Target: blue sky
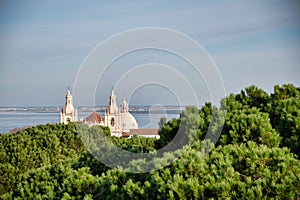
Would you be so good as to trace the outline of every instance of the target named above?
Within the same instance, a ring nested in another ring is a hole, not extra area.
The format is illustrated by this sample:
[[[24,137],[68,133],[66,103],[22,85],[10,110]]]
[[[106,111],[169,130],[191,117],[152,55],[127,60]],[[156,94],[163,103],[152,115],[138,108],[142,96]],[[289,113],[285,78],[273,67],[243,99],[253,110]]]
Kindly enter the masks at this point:
[[[144,27],[160,27],[172,29],[185,33],[201,44],[207,51],[217,65],[223,79],[226,93],[238,92],[247,86],[254,84],[271,93],[274,84],[292,83],[300,86],[300,4],[295,1],[264,0],[240,1],[118,1],[0,1],[0,106],[18,106],[63,105],[67,86],[73,86],[77,71],[85,58],[95,46],[110,36],[129,29]],[[155,86],[141,88],[130,98],[131,104],[175,104],[174,96],[168,91]],[[108,100],[107,96],[111,87],[114,83],[108,79],[103,85],[107,88],[96,92],[96,103],[106,105]],[[149,59],[147,52],[137,58],[139,64],[143,61],[158,61],[161,59]],[[204,101],[209,100],[205,94],[198,97]],[[128,59],[135,60],[133,55],[123,62],[128,64]],[[158,57],[156,53],[150,52],[151,56]]]

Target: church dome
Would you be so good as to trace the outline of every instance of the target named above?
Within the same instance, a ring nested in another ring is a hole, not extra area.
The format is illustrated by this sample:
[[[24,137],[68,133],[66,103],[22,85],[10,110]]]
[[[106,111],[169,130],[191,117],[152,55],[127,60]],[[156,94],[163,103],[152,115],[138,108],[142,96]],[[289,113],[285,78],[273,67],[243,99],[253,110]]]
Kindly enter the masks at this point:
[[[138,129],[138,124],[136,120],[133,115],[128,112],[123,112],[125,113],[120,113],[121,117],[121,128],[125,131],[129,131],[131,129]]]

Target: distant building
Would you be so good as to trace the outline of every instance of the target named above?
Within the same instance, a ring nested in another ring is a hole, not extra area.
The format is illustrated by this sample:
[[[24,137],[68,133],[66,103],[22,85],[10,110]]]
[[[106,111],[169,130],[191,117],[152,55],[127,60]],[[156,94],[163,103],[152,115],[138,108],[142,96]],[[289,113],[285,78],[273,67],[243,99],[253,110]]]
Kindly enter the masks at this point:
[[[68,122],[72,122],[77,121],[77,117],[78,117],[77,113],[77,109],[74,108],[72,100],[72,96],[70,92],[70,89],[68,89],[67,94],[65,98],[66,100],[64,108],[61,109],[60,114],[60,123],[64,123],[67,124]]]
[[[133,115],[128,112],[128,104],[124,99],[121,105],[121,110],[119,110],[117,105],[116,96],[114,92],[114,90],[112,90],[110,97],[109,104],[108,108],[105,110],[104,115],[104,126],[110,127],[111,135],[115,136],[120,137],[122,136],[122,132],[129,132],[130,129],[138,129],[138,125],[136,120]]]
[[[144,137],[151,138],[159,139],[160,137],[158,133],[158,129],[152,128],[145,128],[141,129],[130,129],[130,131],[128,132],[123,132],[123,137],[126,136],[124,137],[140,136]]]
[[[122,137],[126,137],[139,136],[151,138],[159,138],[158,129],[139,129],[138,124],[134,116],[129,112],[128,108],[128,104],[124,99],[120,106],[120,110],[117,104],[117,99],[113,88],[111,94],[109,98],[109,104],[107,109],[105,110],[103,119],[97,112],[91,113],[88,117],[80,121],[89,126],[99,125],[108,127],[110,130],[112,136]],[[76,122],[78,117],[77,110],[73,107],[72,96],[69,88],[66,96],[66,100],[64,108],[61,109],[60,114],[60,122],[66,124],[70,122]]]

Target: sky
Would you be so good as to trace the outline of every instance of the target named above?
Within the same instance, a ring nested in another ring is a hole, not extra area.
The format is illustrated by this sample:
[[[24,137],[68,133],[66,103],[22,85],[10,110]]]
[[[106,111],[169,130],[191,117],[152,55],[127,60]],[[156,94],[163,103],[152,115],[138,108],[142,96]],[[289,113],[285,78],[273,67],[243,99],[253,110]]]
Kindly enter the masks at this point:
[[[0,106],[63,106],[66,92],[68,86],[75,90],[74,86],[82,65],[94,48],[100,43],[121,32],[144,27],[158,27],[174,30],[189,36],[203,47],[215,64],[224,84],[225,94],[237,93],[246,87],[254,84],[268,92],[272,92],[274,85],[290,83],[300,87],[300,4],[295,1],[288,0],[216,1],[136,1],[35,1],[31,0],[25,1],[1,0],[0,8]],[[86,93],[92,94],[96,105],[107,105],[110,91],[115,85],[119,103],[123,97],[129,100],[131,105],[152,105],[157,104],[168,105],[181,103],[185,105],[193,103],[185,87],[191,86],[199,103],[210,101],[211,95],[204,77],[196,76],[189,64],[168,52],[149,49],[130,53],[113,62],[102,78],[91,88],[85,88]],[[153,81],[142,83],[138,81],[159,77],[161,82],[165,77],[176,89],[171,89],[166,85]],[[132,74],[128,73],[136,67],[146,65],[146,74],[138,71],[141,67]],[[80,96],[77,92],[77,98],[74,97],[74,105],[82,105],[91,103],[77,100]],[[127,93],[126,86],[136,83],[134,92]],[[168,69],[172,69],[169,76],[161,76]],[[119,47],[117,42],[113,48]],[[101,55],[97,55],[101,61]],[[148,63],[159,63],[154,65]],[[177,100],[182,97],[182,101]]]

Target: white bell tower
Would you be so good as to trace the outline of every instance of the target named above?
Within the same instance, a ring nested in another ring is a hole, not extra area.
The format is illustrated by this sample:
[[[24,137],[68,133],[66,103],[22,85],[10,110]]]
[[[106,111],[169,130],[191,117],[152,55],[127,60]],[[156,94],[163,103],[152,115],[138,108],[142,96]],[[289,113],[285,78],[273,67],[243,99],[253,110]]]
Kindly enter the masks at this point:
[[[104,114],[105,120],[105,126],[109,127],[112,135],[115,136],[121,136],[121,133],[119,125],[119,110],[117,104],[116,95],[113,88],[112,89],[111,94],[109,100],[109,105]]]
[[[66,100],[64,108],[61,109],[60,116],[60,122],[63,123],[67,124],[69,122],[73,122],[77,121],[77,109],[74,108],[72,100],[72,96],[70,92],[70,89],[68,88],[67,94],[65,98],[66,98]]]

